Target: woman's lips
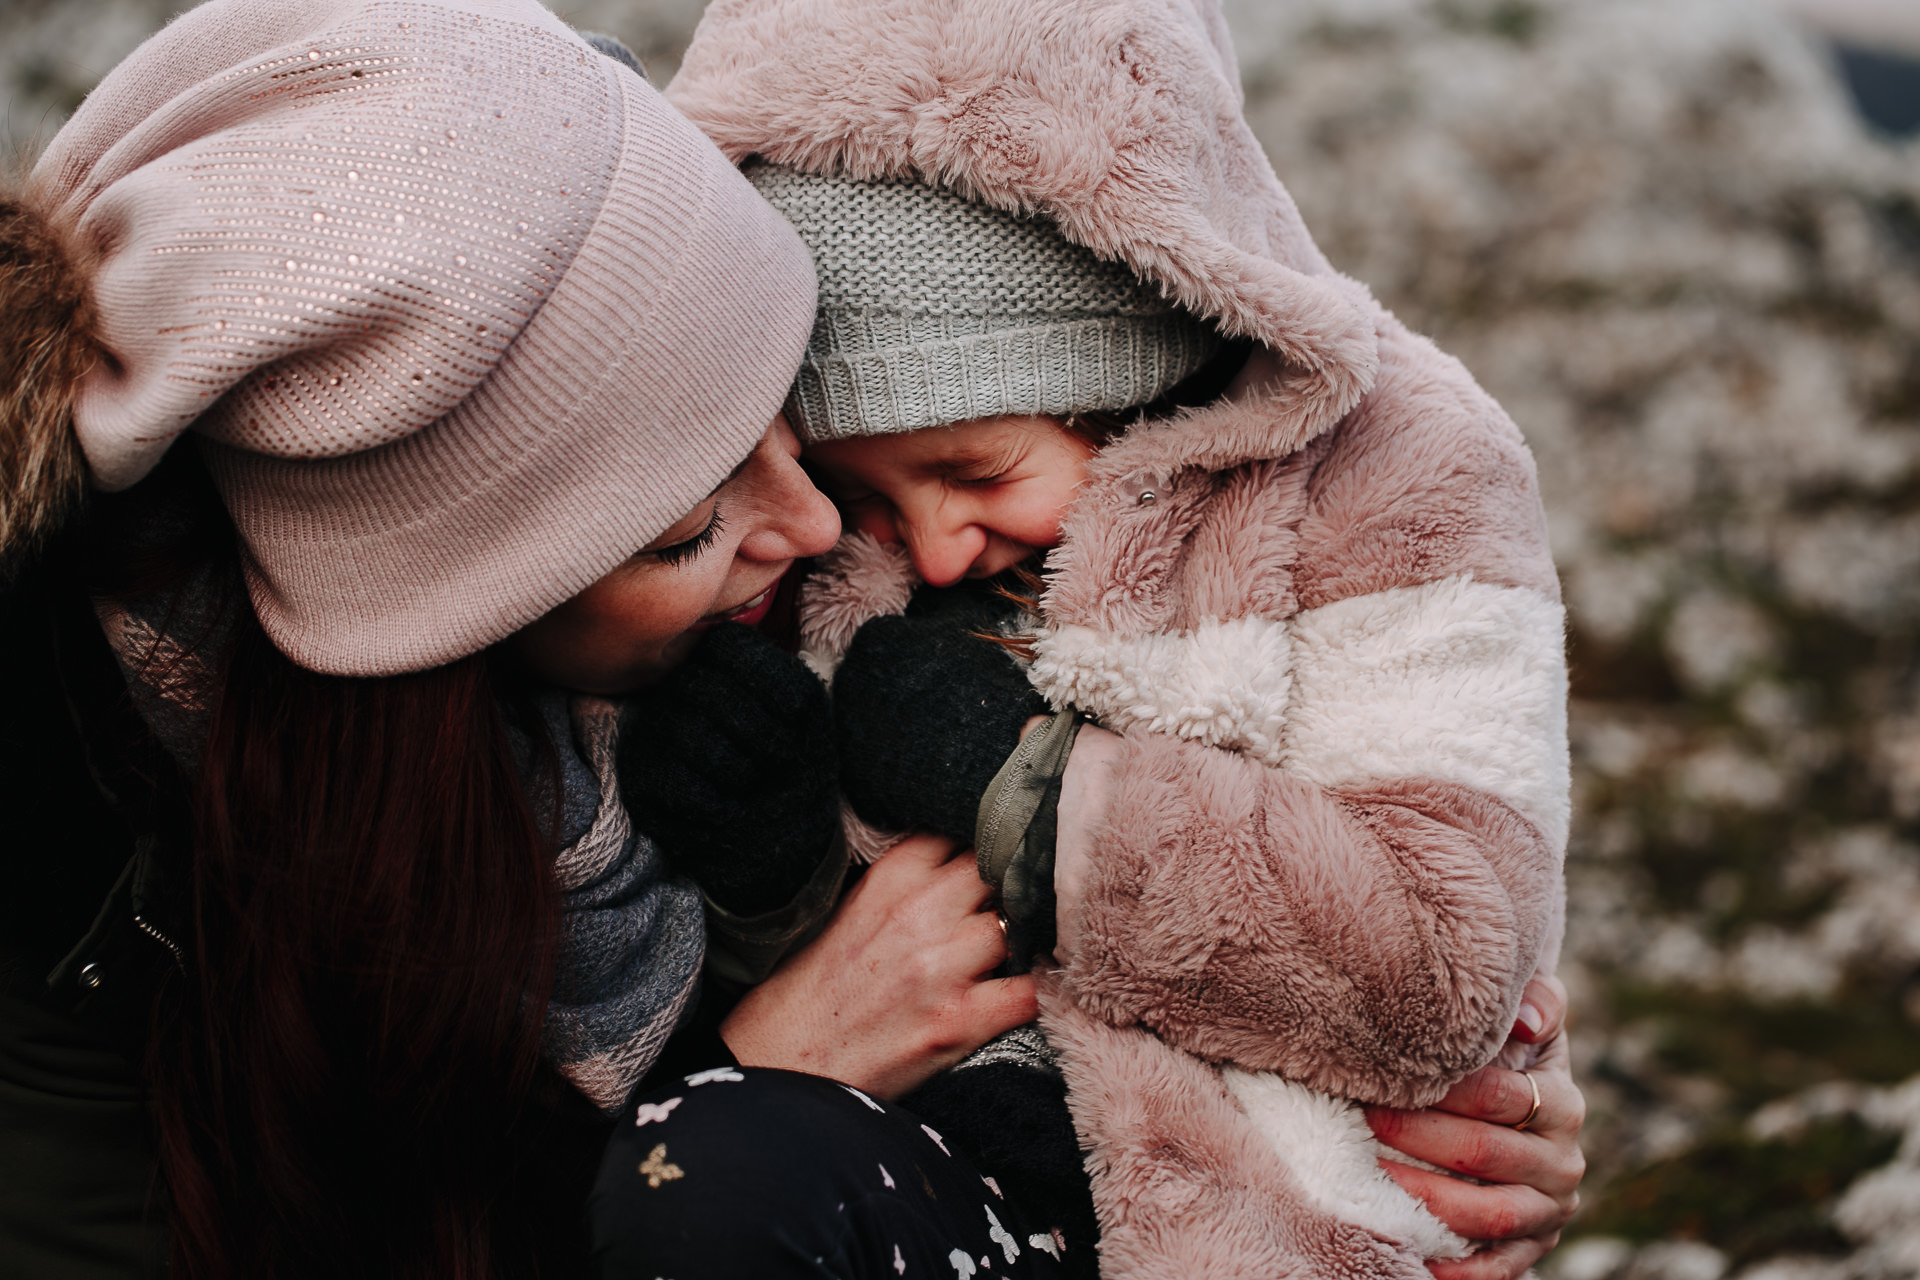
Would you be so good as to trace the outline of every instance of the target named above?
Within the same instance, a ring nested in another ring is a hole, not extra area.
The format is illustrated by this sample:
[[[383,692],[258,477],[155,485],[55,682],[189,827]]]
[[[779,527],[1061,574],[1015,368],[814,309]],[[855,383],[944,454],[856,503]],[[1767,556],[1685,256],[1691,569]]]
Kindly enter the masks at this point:
[[[752,626],[763,620],[771,608],[779,583],[777,579],[759,594],[735,609],[711,618],[712,622],[736,622]]]

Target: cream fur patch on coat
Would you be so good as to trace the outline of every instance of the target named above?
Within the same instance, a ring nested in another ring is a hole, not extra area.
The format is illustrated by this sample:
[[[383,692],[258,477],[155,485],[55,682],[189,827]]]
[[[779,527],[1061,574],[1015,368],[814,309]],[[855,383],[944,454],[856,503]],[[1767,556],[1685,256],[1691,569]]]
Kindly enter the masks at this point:
[[[1098,783],[1099,815],[1060,839],[1084,854],[1085,873],[1060,900],[1061,966],[1044,979],[1042,1024],[1061,1055],[1102,1223],[1101,1272],[1114,1280],[1279,1276],[1423,1280],[1422,1257],[1456,1255],[1461,1243],[1372,1167],[1354,1102],[1423,1106],[1501,1051],[1527,979],[1556,961],[1563,916],[1560,870],[1568,823],[1563,622],[1532,459],[1511,421],[1459,364],[1404,328],[1322,258],[1244,121],[1231,48],[1216,0],[714,0],[668,94],[732,156],[857,177],[916,176],[997,207],[1052,218],[1068,238],[1129,266],[1191,312],[1260,344],[1234,388],[1218,402],[1127,433],[1098,454],[1047,563],[1035,685],[1121,735]],[[914,583],[902,554],[850,535],[801,594],[807,659],[825,676],[865,618],[902,609]]]
[[[1251,1122],[1290,1168],[1309,1203],[1338,1219],[1361,1225],[1378,1238],[1397,1241],[1419,1257],[1458,1258],[1470,1253],[1470,1246],[1400,1188],[1377,1164],[1382,1151],[1357,1105],[1269,1073],[1250,1073],[1228,1066],[1221,1071],[1222,1080]]]
[[[1117,635],[1068,624],[1041,630],[1031,670],[1032,683],[1058,708],[1078,707],[1114,731],[1150,730],[1232,750],[1328,787],[1401,776],[1424,776],[1474,787],[1498,797],[1538,821],[1550,841],[1564,846],[1569,822],[1563,608],[1536,592],[1455,578],[1350,598],[1282,620],[1255,618],[1212,620],[1176,634]]]

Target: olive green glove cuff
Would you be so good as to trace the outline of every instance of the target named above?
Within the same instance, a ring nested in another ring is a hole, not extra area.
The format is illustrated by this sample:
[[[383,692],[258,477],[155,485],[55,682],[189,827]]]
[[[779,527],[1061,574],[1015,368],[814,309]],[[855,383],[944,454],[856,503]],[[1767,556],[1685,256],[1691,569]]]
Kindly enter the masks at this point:
[[[1002,914],[1007,923],[1010,973],[1026,972],[1035,954],[1050,950],[1054,944],[1056,900],[1053,883],[1057,811],[1062,779],[1083,717],[1075,711],[1058,712],[1028,733],[1001,767],[983,795],[976,822],[975,847],[980,877],[999,891]]]
[[[708,928],[706,968],[712,976],[741,987],[755,985],[766,978],[782,958],[820,932],[835,908],[850,864],[845,840],[836,833],[830,850],[798,894],[784,906],[751,916],[742,916],[723,908],[703,891]]]

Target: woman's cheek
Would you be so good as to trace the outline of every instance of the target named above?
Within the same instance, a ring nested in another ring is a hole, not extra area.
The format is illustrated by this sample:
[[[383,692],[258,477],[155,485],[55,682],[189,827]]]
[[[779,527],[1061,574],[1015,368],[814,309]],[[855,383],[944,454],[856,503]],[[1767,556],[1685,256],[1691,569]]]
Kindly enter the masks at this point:
[[[683,657],[698,637],[695,629],[710,610],[725,582],[725,561],[710,566],[697,564],[681,566],[655,565],[626,584],[623,596],[606,614],[604,622],[611,645],[637,663],[655,668]]]
[[[656,616],[656,625],[667,640],[691,634],[706,619],[721,608],[734,559],[731,554],[721,555],[716,547],[692,565],[676,567],[668,607]]]

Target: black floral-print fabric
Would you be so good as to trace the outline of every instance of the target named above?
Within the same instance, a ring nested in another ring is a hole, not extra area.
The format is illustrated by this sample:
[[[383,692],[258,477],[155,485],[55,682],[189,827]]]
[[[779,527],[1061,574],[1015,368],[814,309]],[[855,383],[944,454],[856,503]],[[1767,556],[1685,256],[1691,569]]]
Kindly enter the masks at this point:
[[[607,1280],[719,1280],[794,1277],[844,1280],[1059,1280],[1066,1241],[1056,1233],[1030,1229],[1019,1209],[918,1117],[845,1084],[799,1073],[731,1066],[699,1071],[633,1097],[607,1150],[590,1205],[596,1265]]]

